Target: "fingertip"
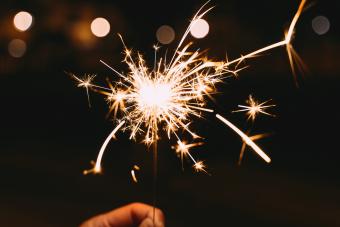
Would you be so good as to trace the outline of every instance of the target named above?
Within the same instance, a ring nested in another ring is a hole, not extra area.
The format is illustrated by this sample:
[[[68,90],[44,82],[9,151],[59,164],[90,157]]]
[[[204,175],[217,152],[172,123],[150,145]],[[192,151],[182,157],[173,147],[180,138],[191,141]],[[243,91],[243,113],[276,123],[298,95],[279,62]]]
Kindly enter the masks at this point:
[[[153,207],[152,206],[152,211],[151,209],[148,213],[148,218],[146,219],[150,219],[152,222],[152,224],[155,224],[155,227],[164,227],[165,223],[165,217],[163,213],[159,208],[155,208],[155,211]],[[155,218],[155,220],[152,219]]]
[[[160,222],[162,222],[164,225],[165,221],[165,216],[162,210],[159,209],[157,207],[155,212],[157,213],[155,213],[156,219],[157,220]]]
[[[105,215],[101,214],[96,216],[95,216],[89,219],[82,223],[81,223],[80,227],[93,227],[102,226],[106,225],[109,226],[108,223],[108,221]]]
[[[158,220],[153,221],[153,219],[149,217],[145,219],[144,219],[140,225],[137,227],[163,227],[165,226],[164,223]]]
[[[135,210],[148,210],[152,208],[152,206],[139,202],[133,202],[134,203],[130,203],[129,205],[126,206],[129,207],[130,207]]]
[[[138,227],[153,227],[153,223],[151,218],[147,217],[149,218],[144,219]]]
[[[86,227],[109,226],[129,226],[150,227],[165,227],[165,220],[163,212],[159,209],[146,204],[136,202],[128,205],[97,216],[91,218],[80,225],[82,227]]]
[[[158,227],[164,227],[165,223],[165,218],[164,214],[161,209],[142,203],[136,202],[130,204],[127,206],[131,206],[132,210],[131,208],[132,215],[136,221],[137,222],[141,223],[140,226],[148,226],[148,224],[151,219],[151,226],[157,225],[155,226]],[[155,218],[155,223],[154,223],[153,218]]]

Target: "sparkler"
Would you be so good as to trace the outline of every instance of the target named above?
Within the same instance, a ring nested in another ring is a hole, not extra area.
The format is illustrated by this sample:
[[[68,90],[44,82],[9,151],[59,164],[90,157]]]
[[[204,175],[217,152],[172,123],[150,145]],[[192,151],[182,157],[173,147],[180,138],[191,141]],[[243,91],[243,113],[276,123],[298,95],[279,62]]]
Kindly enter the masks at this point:
[[[160,131],[164,131],[169,139],[173,136],[177,141],[176,152],[180,154],[181,158],[188,157],[194,163],[193,167],[197,171],[205,171],[205,164],[201,161],[196,161],[189,151],[192,148],[202,144],[198,143],[187,144],[180,139],[179,131],[183,131],[191,135],[193,139],[201,138],[189,126],[197,119],[201,119],[204,112],[213,113],[213,109],[207,108],[207,101],[216,91],[216,85],[221,82],[227,77],[235,75],[241,70],[238,66],[246,59],[254,57],[264,52],[278,47],[285,46],[288,53],[289,60],[294,76],[295,74],[295,65],[294,61],[297,55],[291,44],[295,27],[307,0],[302,0],[298,9],[287,31],[283,40],[260,49],[230,61],[213,61],[207,58],[204,53],[197,50],[191,50],[192,42],[184,45],[191,28],[196,20],[200,19],[214,7],[204,10],[207,3],[202,6],[194,16],[169,61],[164,57],[157,59],[158,46],[155,46],[155,59],[153,68],[148,68],[142,55],[127,48],[121,36],[120,37],[124,47],[124,61],[128,68],[128,73],[122,73],[101,60],[101,62],[115,73],[119,78],[118,82],[108,81],[108,87],[99,86],[92,83],[94,77],[88,76],[82,79],[72,74],[73,78],[78,82],[78,86],[85,88],[89,100],[89,88],[105,96],[109,106],[109,113],[116,121],[117,125],[105,140],[100,150],[93,169],[84,172],[85,174],[90,172],[97,173],[101,172],[101,164],[104,152],[108,144],[119,130],[128,131],[130,135],[130,139],[141,140],[148,146],[154,146],[155,173],[157,169],[157,142],[160,138]],[[216,118],[226,125],[241,137],[245,144],[249,146],[262,158],[269,164],[271,160],[268,155],[254,143],[255,138],[249,137],[232,123],[220,114],[215,114]],[[244,109],[238,111],[248,111],[248,116],[253,119],[259,113],[269,114],[263,110],[269,106],[264,103],[258,105],[250,96],[250,106],[239,106]]]

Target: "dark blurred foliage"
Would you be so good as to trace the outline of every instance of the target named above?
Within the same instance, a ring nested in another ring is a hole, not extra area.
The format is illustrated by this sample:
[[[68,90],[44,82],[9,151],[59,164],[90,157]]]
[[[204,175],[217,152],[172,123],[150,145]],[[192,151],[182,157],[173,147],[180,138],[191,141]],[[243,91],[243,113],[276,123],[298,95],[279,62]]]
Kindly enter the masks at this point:
[[[111,71],[98,62],[101,58],[121,71],[126,69],[121,60],[122,46],[116,34],[121,32],[128,46],[143,53],[148,61],[153,62],[152,45],[156,43],[155,32],[160,25],[167,24],[176,29],[176,39],[172,44],[162,47],[161,51],[172,50],[176,45],[194,13],[205,2],[201,1],[47,1],[40,0],[23,1],[2,0],[0,4],[0,94],[1,98],[0,139],[0,226],[74,226],[91,216],[133,201],[152,203],[152,155],[143,144],[129,141],[126,134],[120,133],[117,140],[109,145],[104,161],[104,175],[82,176],[82,170],[90,167],[90,160],[94,160],[101,143],[113,127],[112,121],[105,119],[107,108],[101,95],[91,93],[92,109],[88,108],[85,90],[77,88],[65,71],[81,75],[85,73],[95,73],[97,83],[105,83],[105,77],[114,77]],[[284,48],[276,49],[258,58],[247,60],[249,68],[241,72],[239,79],[230,79],[218,88],[221,93],[216,96],[216,102],[208,103],[245,131],[251,126],[244,115],[230,113],[251,94],[261,100],[273,99],[277,106],[273,111],[277,118],[259,117],[253,127],[252,133],[273,132],[272,136],[258,142],[274,161],[268,166],[251,151],[247,149],[242,166],[236,165],[241,142],[238,136],[216,120],[213,115],[207,114],[205,119],[194,122],[195,130],[205,138],[205,146],[193,150],[194,155],[207,163],[211,176],[193,173],[190,163],[184,162],[185,171],[181,171],[181,163],[170,147],[175,141],[162,140],[159,145],[159,172],[157,204],[166,214],[168,226],[340,226],[339,135],[339,60],[339,11],[336,1],[312,1],[311,7],[304,12],[297,26],[294,44],[310,71],[299,77],[299,89],[295,85]],[[283,39],[283,34],[297,8],[299,1],[223,1],[215,0],[208,4],[217,6],[205,17],[210,24],[210,33],[205,39],[195,41],[194,48],[209,49],[209,57],[222,60],[227,52],[230,59]],[[97,38],[85,29],[95,17],[106,17],[111,25],[111,33],[104,38]],[[20,10],[31,12],[34,17],[33,27],[25,32],[17,32],[12,25],[13,16]],[[27,43],[27,53],[21,58],[12,58],[7,51],[8,42],[18,37]],[[326,15],[331,23],[330,32],[319,37],[312,29],[311,20],[318,15]],[[142,168],[138,173],[139,184],[133,184],[129,173],[135,163]]]

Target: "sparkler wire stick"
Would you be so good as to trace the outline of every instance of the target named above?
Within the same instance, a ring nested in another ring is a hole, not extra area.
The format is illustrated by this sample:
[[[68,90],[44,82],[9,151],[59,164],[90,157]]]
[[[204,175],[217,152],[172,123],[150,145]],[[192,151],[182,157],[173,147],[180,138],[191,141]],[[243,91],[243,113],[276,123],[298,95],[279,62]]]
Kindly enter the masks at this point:
[[[153,144],[153,223],[155,227],[155,215],[156,211],[157,193],[157,186],[158,168],[158,156],[157,143],[157,139]]]

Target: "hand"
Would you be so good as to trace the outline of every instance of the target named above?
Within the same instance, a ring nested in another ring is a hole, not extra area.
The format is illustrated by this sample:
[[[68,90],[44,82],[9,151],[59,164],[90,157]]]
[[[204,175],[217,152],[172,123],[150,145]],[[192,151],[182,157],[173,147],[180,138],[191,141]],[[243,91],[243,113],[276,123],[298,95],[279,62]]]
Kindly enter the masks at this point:
[[[101,214],[90,219],[84,222],[80,227],[164,227],[164,216],[161,210],[157,209],[155,211],[155,223],[153,223],[153,207],[145,204],[139,203],[133,203],[123,207],[113,210],[107,213]]]

